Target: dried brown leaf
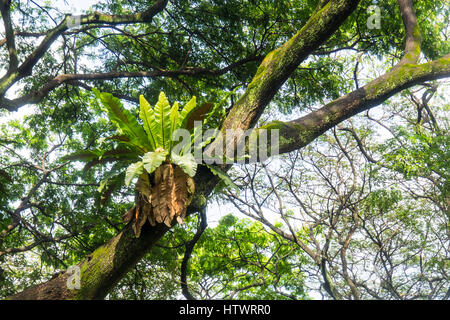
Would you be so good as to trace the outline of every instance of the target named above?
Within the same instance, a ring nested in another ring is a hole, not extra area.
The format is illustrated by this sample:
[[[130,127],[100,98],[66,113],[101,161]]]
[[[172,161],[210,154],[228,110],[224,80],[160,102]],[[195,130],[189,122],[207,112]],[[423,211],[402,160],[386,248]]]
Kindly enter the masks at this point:
[[[150,202],[151,200],[151,188],[149,176],[148,174],[144,172],[144,173],[140,175],[136,184],[136,189],[143,195],[147,197],[147,201]]]
[[[164,223],[170,228],[174,220],[183,225],[186,213],[186,209],[192,199],[195,188],[194,181],[179,167],[169,163],[162,165],[155,170],[154,179],[154,186],[151,185],[148,173],[139,177],[136,187],[140,193],[138,202],[136,206],[126,212],[123,217],[125,222],[134,220],[132,226],[137,238],[139,237],[142,227],[147,219],[153,227],[158,223]]]
[[[164,164],[157,169],[155,173],[155,184],[152,189],[152,205],[153,209],[152,214],[156,222],[165,224],[170,227],[174,219],[178,217],[184,218],[187,206],[190,202],[192,197],[192,193],[195,189],[193,181],[180,167],[169,164]]]

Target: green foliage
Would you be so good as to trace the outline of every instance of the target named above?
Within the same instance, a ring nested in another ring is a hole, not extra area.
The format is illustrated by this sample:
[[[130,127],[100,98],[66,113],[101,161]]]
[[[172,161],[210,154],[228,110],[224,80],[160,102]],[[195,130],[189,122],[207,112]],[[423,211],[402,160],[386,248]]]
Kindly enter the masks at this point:
[[[400,191],[396,189],[388,190],[382,189],[380,190],[376,190],[371,193],[365,200],[363,204],[364,210],[364,215],[375,215],[385,213],[390,211],[396,208],[397,204],[402,200],[402,196]]]
[[[168,151],[170,155],[170,145],[169,141],[171,140],[172,132],[171,133],[172,124],[170,123],[171,109],[170,105],[164,93],[161,92],[157,103],[154,108],[154,124],[157,128],[156,135],[156,148],[161,148]]]
[[[131,164],[128,168],[127,167],[125,178],[125,184],[128,186],[133,178],[139,176],[143,173],[143,161],[142,161]]]
[[[407,179],[412,179],[421,178],[432,179],[434,185],[439,191],[439,198],[442,203],[445,203],[450,195],[450,135],[427,130],[421,125],[416,125],[412,128],[403,127],[401,126],[397,127],[397,134],[396,138],[390,140],[379,148],[385,153],[384,160],[385,165],[402,174]]]
[[[152,150],[156,150],[156,144],[161,145],[160,136],[158,133],[160,130],[156,121],[155,116],[153,109],[144,97],[143,95],[140,95],[140,109],[139,118],[143,121],[143,125],[148,137],[148,139],[151,145]]]
[[[187,274],[188,285],[191,293],[198,299],[286,299],[290,298],[303,299],[309,299],[304,286],[305,276],[301,271],[302,266],[307,263],[303,254],[297,250],[295,245],[264,229],[261,224],[247,219],[243,219],[229,214],[222,217],[216,226],[206,229],[195,246],[190,259]],[[189,220],[184,227],[177,227],[173,234],[166,235],[150,255],[138,265],[136,271],[131,273],[120,283],[113,294],[113,298],[128,299],[137,299],[134,295],[140,292],[146,297],[151,296],[157,299],[169,299],[180,294],[179,280],[181,261],[184,255],[184,246],[178,244],[191,240],[199,222],[195,217]],[[121,290],[129,285],[135,290]],[[146,274],[146,278],[141,278],[140,274]],[[283,292],[289,292],[289,297],[285,296]],[[135,277],[139,278],[139,282],[133,281]],[[155,269],[159,270],[156,274]]]
[[[128,144],[135,149],[144,152],[150,151],[149,139],[147,137],[144,131],[137,121],[137,120],[130,112],[123,108],[122,104],[119,99],[115,98],[111,93],[101,92],[94,88],[93,92],[102,103],[103,106],[102,110],[106,112],[110,120],[117,128],[119,134],[127,137],[129,141],[124,141],[124,139],[114,138],[122,143]]]
[[[140,95],[140,110],[139,117],[142,121],[143,127],[139,124],[136,118],[127,110],[123,106],[119,99],[110,94],[93,89],[94,93],[103,105],[102,110],[106,112],[110,120],[116,127],[120,134],[102,139],[116,141],[120,147],[112,150],[97,150],[76,152],[63,159],[85,161],[90,165],[104,163],[106,159],[115,161],[132,160],[140,160],[129,165],[125,174],[125,183],[127,187],[134,178],[140,176],[144,170],[149,174],[166,161],[171,161],[178,165],[191,177],[195,175],[197,164],[191,154],[180,155],[172,153],[172,135],[176,130],[185,128],[189,116],[195,111],[197,106],[195,96],[190,100],[179,113],[177,102],[171,107],[164,93],[160,93],[158,101],[153,109],[144,97]]]
[[[93,89],[96,97],[102,104],[101,110],[107,113],[109,119],[115,126],[119,134],[99,139],[100,143],[109,142],[115,142],[119,145],[109,149],[100,149],[79,151],[63,157],[62,160],[76,160],[86,162],[85,171],[95,165],[118,161],[126,163],[134,160],[125,171],[122,166],[112,167],[120,171],[112,170],[106,179],[102,181],[101,186],[98,190],[108,192],[102,195],[102,203],[104,203],[115,188],[120,187],[118,176],[125,176],[125,185],[129,186],[133,179],[140,176],[144,171],[149,174],[153,173],[164,162],[169,161],[177,165],[190,177],[194,177],[197,169],[197,161],[189,151],[199,137],[198,133],[202,130],[215,124],[217,120],[223,118],[223,106],[225,102],[235,91],[229,93],[218,103],[213,105],[209,112],[200,118],[201,127],[197,126],[191,130],[191,141],[181,148],[178,154],[173,151],[174,144],[173,139],[174,132],[179,129],[187,129],[188,122],[200,106],[196,104],[196,96],[192,97],[180,111],[177,101],[171,107],[165,95],[162,91],[154,107],[140,94],[140,108],[139,117],[142,122],[142,126],[138,122],[135,116],[125,109],[119,99],[110,94]],[[214,174],[218,175],[227,185],[235,187],[230,178],[223,172],[218,172],[218,168],[208,166]],[[203,148],[216,137],[213,135],[201,143],[197,147]],[[107,148],[112,146],[107,144]]]
[[[194,177],[195,173],[196,173],[197,165],[196,161],[193,155],[190,153],[185,154],[181,156],[176,154],[177,153],[172,153],[171,156],[171,161],[175,164],[179,166],[183,171],[191,177]]]
[[[398,127],[396,138],[389,140],[383,148],[386,152],[385,159],[386,163],[396,170],[400,172],[404,173],[405,177],[409,178],[413,176],[426,176],[432,173],[436,173],[447,180],[450,179],[450,135],[434,134],[424,129],[421,125],[417,125],[411,133],[411,131],[404,127]]]
[[[195,283],[201,282],[203,278],[214,278],[219,282],[211,289],[220,290],[223,297],[237,299],[287,299],[276,288],[283,288],[289,291],[291,295],[299,299],[305,299],[307,295],[305,294],[303,285],[304,277],[300,269],[305,260],[301,253],[295,249],[295,245],[287,242],[273,233],[266,231],[260,223],[251,221],[247,219],[240,219],[230,214],[221,218],[217,227],[206,230],[200,241],[196,246],[190,263],[190,282],[195,289]],[[246,290],[234,292],[234,288],[249,288]]]

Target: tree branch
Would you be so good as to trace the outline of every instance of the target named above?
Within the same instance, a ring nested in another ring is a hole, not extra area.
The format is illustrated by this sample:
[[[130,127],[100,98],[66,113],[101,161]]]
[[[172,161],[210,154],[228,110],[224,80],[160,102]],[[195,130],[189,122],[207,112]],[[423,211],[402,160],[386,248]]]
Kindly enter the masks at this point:
[[[250,84],[231,110],[224,122],[221,129],[222,136],[226,137],[226,130],[235,130],[232,138],[225,138],[227,145],[225,150],[236,150],[233,146],[238,144],[242,138],[245,130],[254,127],[264,110],[282,85],[299,65],[305,59],[333,34],[343,22],[357,7],[359,0],[337,0],[330,1],[312,15],[303,27],[290,39],[280,47],[269,53],[263,60]],[[219,144],[225,140],[217,139],[207,147],[206,154],[212,155]],[[237,130],[243,130],[240,135]]]
[[[183,69],[171,70],[135,71],[131,72],[125,71],[116,71],[101,73],[79,74],[63,74],[56,76],[39,89],[31,92],[19,98],[13,99],[6,99],[0,100],[0,108],[4,108],[10,111],[16,111],[22,106],[26,104],[32,104],[40,102],[43,99],[53,90],[64,83],[74,84],[86,88],[84,89],[92,88],[78,81],[83,80],[108,80],[122,78],[145,78],[168,77],[176,78],[181,75],[194,77],[203,76],[217,76],[222,75],[235,68],[237,68],[249,62],[257,61],[261,61],[262,57],[258,55],[254,55],[238,61],[220,69],[211,69],[195,67],[184,67]],[[128,100],[137,101],[137,99],[125,96],[121,96]]]
[[[140,237],[136,238],[130,223],[116,236],[111,239],[108,243],[98,248],[92,253],[82,262],[78,266],[81,271],[81,288],[78,290],[70,290],[66,284],[70,274],[64,273],[46,282],[29,288],[22,292],[8,298],[14,300],[39,300],[43,299],[48,300],[81,299],[103,299],[111,288],[138,262],[169,228],[162,223],[152,228],[149,224],[145,224],[142,229]]]
[[[378,105],[402,90],[409,88],[425,81],[434,80],[450,76],[450,54],[439,59],[420,65],[405,64],[372,81],[363,87],[331,102],[318,110],[312,112],[305,116],[289,122],[274,121],[260,128],[263,129],[279,129],[280,141],[279,149],[280,153],[287,153],[302,148],[319,136],[337,124],[361,112],[369,109]]]
[[[406,35],[406,39],[405,50],[404,55],[401,60],[396,67],[399,67],[407,63],[415,64],[418,60],[420,55],[420,46],[422,38],[414,11],[412,0],[398,0],[398,4],[400,9],[403,22],[405,29]]]
[[[280,47],[274,50],[267,55],[259,67],[252,81],[248,86],[242,97],[238,100],[226,119],[222,127],[222,131],[229,129],[241,129],[245,130],[254,126],[264,110],[275,94],[281,86],[289,77],[302,61],[321,45],[327,39],[328,39],[357,6],[360,0],[338,0],[329,2],[316,12],[295,35]]]
[[[359,149],[360,149],[361,152],[368,161],[372,163],[376,163],[379,161],[377,161],[370,156],[365,149],[362,141],[358,136],[353,128],[338,128],[338,130],[342,131],[346,131],[350,133],[356,141]]]
[[[182,261],[181,268],[181,286],[183,295],[185,296],[187,300],[196,300],[192,295],[189,290],[187,282],[187,269],[189,260],[193,250],[196,244],[200,238],[207,226],[206,209],[207,208],[203,208],[200,212],[199,218],[200,222],[199,226],[194,236],[191,241],[189,241],[186,245],[185,253]]]

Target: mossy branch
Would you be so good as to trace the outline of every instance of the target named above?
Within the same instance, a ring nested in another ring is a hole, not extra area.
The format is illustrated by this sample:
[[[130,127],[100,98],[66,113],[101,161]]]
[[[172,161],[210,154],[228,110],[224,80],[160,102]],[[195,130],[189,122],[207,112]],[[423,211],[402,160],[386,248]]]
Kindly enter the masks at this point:
[[[307,145],[316,138],[337,124],[361,112],[376,106],[401,91],[423,82],[448,77],[450,76],[450,54],[439,59],[423,64],[418,65],[410,64],[404,64],[394,69],[382,76],[370,82],[363,87],[337,99],[329,103],[316,111],[312,112],[305,116],[289,122],[274,121],[260,128],[269,130],[274,129],[278,129],[280,138],[279,151],[282,153],[290,152],[301,148]]]
[[[335,1],[330,1],[318,11],[314,13],[304,26],[290,39],[280,47],[271,52],[265,57],[248,87],[243,95],[237,102],[224,122],[222,129],[224,131],[228,129],[239,129],[246,130],[253,127],[268,104],[281,86],[298,66],[305,59],[325,41],[330,37],[357,6],[360,0],[337,0]]]
[[[378,105],[400,91],[425,81],[434,80],[450,76],[450,54],[436,60],[422,64],[417,64],[420,54],[420,46],[422,38],[411,0],[398,0],[398,2],[406,32],[405,49],[402,59],[390,70],[385,74],[373,80],[363,87],[356,90],[329,103],[318,110],[298,119],[287,122],[275,121],[261,128],[264,129],[279,129],[280,141],[279,150],[281,154],[302,148],[329,129],[356,114]]]

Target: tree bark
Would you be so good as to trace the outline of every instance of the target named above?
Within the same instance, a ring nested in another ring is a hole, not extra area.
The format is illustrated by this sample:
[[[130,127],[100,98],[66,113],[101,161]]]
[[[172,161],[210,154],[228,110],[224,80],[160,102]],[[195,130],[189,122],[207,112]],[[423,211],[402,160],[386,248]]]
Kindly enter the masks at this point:
[[[67,281],[70,274],[64,273],[44,283],[31,287],[24,291],[10,297],[11,300],[38,300],[42,299],[51,300],[84,299],[103,299],[108,293],[118,282],[151,248],[165,233],[169,228],[162,223],[152,228],[147,222],[142,229],[140,237],[136,238],[130,223],[117,235],[106,244],[97,249],[78,265],[81,271],[81,285],[80,289],[68,289]]]
[[[133,266],[148,253],[157,242],[169,229],[163,222],[152,227],[149,223],[145,223],[141,230],[140,236],[136,238],[131,222],[107,243],[98,248],[77,265],[81,272],[80,289],[68,289],[67,281],[72,274],[63,273],[48,281],[29,288],[6,299],[12,300],[74,300],[103,299],[108,293]],[[203,209],[206,203],[205,197],[211,193],[219,179],[203,166],[198,169],[199,173],[196,177],[196,195],[188,208],[187,215],[197,212]]]

